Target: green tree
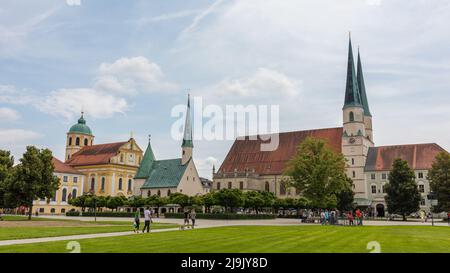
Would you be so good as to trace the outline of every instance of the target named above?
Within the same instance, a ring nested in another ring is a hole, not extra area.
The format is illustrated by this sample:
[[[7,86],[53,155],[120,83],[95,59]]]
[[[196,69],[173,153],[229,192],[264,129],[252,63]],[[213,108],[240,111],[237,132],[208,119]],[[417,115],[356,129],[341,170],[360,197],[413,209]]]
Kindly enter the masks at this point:
[[[415,179],[415,174],[408,165],[407,161],[400,159],[395,159],[394,161],[392,170],[389,175],[389,182],[385,186],[386,193],[385,200],[387,205],[387,209],[390,214],[399,214],[403,216],[403,220],[406,221],[406,216],[419,210],[419,208],[421,197]]]
[[[273,207],[276,197],[274,193],[266,191],[261,191],[260,194],[262,198],[264,201],[263,207],[268,208],[269,208]]]
[[[346,189],[342,190],[341,192],[337,194],[337,204],[336,208],[340,210],[341,211],[349,211],[353,210],[354,206],[354,192],[352,188],[353,186],[353,181],[349,178],[347,178],[348,185],[347,185]]]
[[[205,211],[206,213],[210,213],[211,211],[211,206],[217,205],[217,201],[214,194],[210,192],[211,193],[204,194],[206,195],[201,196],[203,206],[205,207]]]
[[[70,199],[68,202],[71,206],[78,207],[82,209],[82,212],[84,212],[86,207],[87,207],[85,203],[87,196],[88,195],[82,195],[75,198]]]
[[[51,151],[47,149],[40,150],[32,146],[28,146],[20,162],[17,166],[13,167],[13,171],[11,176],[6,183],[4,190],[6,204],[12,207],[24,206],[28,207],[29,211],[28,219],[31,220],[33,204],[33,201],[42,198],[51,198],[55,193],[59,186],[58,178],[53,174],[54,168],[52,161],[53,156]]]
[[[431,191],[433,191],[436,195],[438,202],[437,206],[434,206],[433,209],[435,212],[450,211],[450,154],[446,152],[442,152],[437,155],[434,161],[431,169],[428,173],[427,179],[430,181]]]
[[[311,205],[316,208],[326,208],[336,206],[337,200],[336,195],[347,189],[347,178],[345,172],[345,166],[346,164],[344,156],[340,153],[335,153],[327,144],[324,140],[307,137],[297,148],[297,153],[288,163],[284,173],[290,178],[286,180],[287,184],[294,187],[299,190],[302,195],[311,201]]]
[[[214,193],[218,204],[219,205],[225,208],[226,211],[230,210],[230,211],[234,212],[236,208],[242,206],[244,202],[243,195],[242,191],[238,189],[224,189],[217,191]]]
[[[106,203],[106,207],[112,210],[117,210],[118,208],[119,207],[124,206],[125,202],[126,202],[126,198],[125,198],[121,196],[114,196],[109,198]]]
[[[246,208],[250,208],[254,209],[257,214],[258,214],[260,208],[262,208],[265,204],[265,200],[262,194],[258,191],[248,191],[243,194],[243,206]]]
[[[139,208],[145,205],[145,199],[140,196],[131,196],[128,200],[127,202],[128,206],[129,206],[133,208]]]
[[[0,208],[4,208],[6,204],[5,203],[4,199],[6,183],[9,178],[11,174],[12,168],[14,164],[14,160],[13,156],[11,156],[9,151],[0,150]]]
[[[177,204],[183,209],[187,206],[191,205],[191,202],[189,196],[186,195],[178,192],[174,193],[172,193],[169,197],[169,202],[173,204]]]
[[[176,196],[177,197],[179,193],[174,193],[169,196],[171,197],[162,197],[158,195],[153,195],[145,199],[145,204],[156,208],[157,217],[159,218],[159,214],[160,208],[161,207],[169,203],[169,199],[170,201],[172,197],[172,195],[174,199],[172,203],[175,204],[179,204],[176,202],[180,202],[181,198],[177,200]],[[186,196],[184,195],[180,193],[181,195]]]

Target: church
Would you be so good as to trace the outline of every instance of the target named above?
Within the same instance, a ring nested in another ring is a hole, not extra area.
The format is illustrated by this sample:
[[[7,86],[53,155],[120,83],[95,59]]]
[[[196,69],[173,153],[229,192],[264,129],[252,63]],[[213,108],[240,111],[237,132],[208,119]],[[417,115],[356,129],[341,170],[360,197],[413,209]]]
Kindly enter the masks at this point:
[[[421,209],[430,211],[430,204],[426,197],[430,190],[427,174],[437,154],[445,150],[435,143],[380,146],[375,146],[372,119],[364,79],[361,58],[358,49],[357,70],[354,61],[351,40],[349,42],[346,86],[342,111],[343,117],[343,123],[341,127],[279,133],[279,147],[273,151],[260,151],[262,140],[252,140],[248,137],[236,139],[219,169],[213,175],[213,190],[219,190],[223,188],[236,188],[246,191],[253,190],[273,192],[278,198],[295,197],[300,194],[297,190],[285,187],[281,182],[283,178],[283,172],[287,162],[295,155],[297,146],[308,137],[324,139],[335,152],[343,154],[347,161],[346,174],[354,181],[355,205],[361,208],[370,208],[375,215],[384,216],[386,209],[384,185],[388,182],[388,175],[396,158],[406,160],[415,173],[417,186],[422,196]]]

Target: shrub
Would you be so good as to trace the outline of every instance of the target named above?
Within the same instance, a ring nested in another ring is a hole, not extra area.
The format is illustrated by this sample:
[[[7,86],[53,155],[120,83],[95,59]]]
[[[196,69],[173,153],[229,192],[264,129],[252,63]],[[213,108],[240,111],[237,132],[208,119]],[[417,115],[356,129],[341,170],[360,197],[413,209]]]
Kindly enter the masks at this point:
[[[68,211],[70,212],[66,212],[66,216],[80,216],[80,212],[78,211]]]
[[[221,219],[232,220],[230,219],[237,220],[244,220],[249,219],[253,220],[264,219],[275,219],[277,215],[271,214],[244,214],[224,213],[200,213],[196,214],[196,219]],[[180,213],[166,213],[165,216],[167,218],[177,218],[181,219],[184,218],[184,214]]]
[[[98,212],[94,214],[94,212],[83,212],[81,216],[80,213],[81,212],[68,212],[67,211],[66,216],[75,216],[92,217],[95,215],[98,217],[134,217],[134,212]],[[142,212],[141,215],[143,215]]]

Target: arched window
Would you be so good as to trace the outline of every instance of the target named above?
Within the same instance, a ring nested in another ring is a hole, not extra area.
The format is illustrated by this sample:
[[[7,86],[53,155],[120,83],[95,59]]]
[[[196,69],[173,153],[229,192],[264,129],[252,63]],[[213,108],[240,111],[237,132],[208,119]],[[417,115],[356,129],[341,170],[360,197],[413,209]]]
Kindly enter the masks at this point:
[[[90,190],[93,191],[95,190],[95,179],[93,176],[91,179],[91,185]]]
[[[128,191],[131,191],[132,189],[132,181],[130,178],[128,181]]]
[[[120,156],[120,162],[123,163],[124,161],[124,156],[122,153]]]
[[[105,189],[105,177],[102,177],[101,180],[101,190],[104,191]]]
[[[376,185],[373,185],[372,184],[371,189],[372,194],[376,194],[377,193],[377,189]]]
[[[349,121],[352,121],[350,122],[354,121],[354,114],[355,113],[351,112],[349,114]]]
[[[280,193],[281,195],[285,195],[286,193],[286,187],[284,183],[281,183],[280,186]]]
[[[167,193],[167,196],[170,196],[171,192],[170,188]]]
[[[151,196],[151,192],[152,191],[148,190],[147,195],[147,197],[150,197]]]
[[[221,188],[221,183],[219,182],[217,182],[217,190],[220,190]]]
[[[158,197],[159,196],[161,196],[161,193],[159,189],[157,192]]]
[[[266,181],[265,184],[265,191],[269,192],[270,190],[270,185],[268,181]]]
[[[356,176],[356,172],[354,171],[352,171],[352,177],[355,178]]]
[[[72,191],[72,198],[77,198],[77,190],[75,187]]]
[[[80,138],[78,137],[77,136],[75,145],[78,146],[80,145]]]
[[[84,140],[84,146],[87,146],[88,144],[88,140],[86,137]]]
[[[65,187],[62,191],[62,195],[61,200],[62,202],[66,202],[67,200],[67,190]]]
[[[119,190],[122,190],[122,178],[119,178],[118,187]]]
[[[228,182],[228,189],[232,189],[232,182],[230,182],[232,181]]]
[[[91,140],[91,145],[93,145],[93,140]]]
[[[69,146],[72,145],[72,137],[69,137]]]

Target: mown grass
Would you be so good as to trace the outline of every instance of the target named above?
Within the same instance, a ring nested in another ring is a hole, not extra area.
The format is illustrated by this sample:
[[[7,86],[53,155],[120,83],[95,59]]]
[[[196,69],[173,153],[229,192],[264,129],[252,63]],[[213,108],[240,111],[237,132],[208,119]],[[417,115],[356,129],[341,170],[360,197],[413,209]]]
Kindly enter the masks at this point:
[[[126,236],[79,240],[82,253],[99,252],[108,252],[131,253],[135,252],[148,253],[261,253],[352,253],[357,252],[361,253],[368,252],[367,244],[372,241],[377,241],[381,247],[381,252],[409,253],[440,252],[445,253],[450,252],[450,228],[446,227],[412,226],[369,226],[357,227],[315,226],[233,226],[226,227],[178,231],[171,231],[160,233],[141,234]],[[54,242],[0,247],[0,252],[68,252],[66,248],[67,242]]]

